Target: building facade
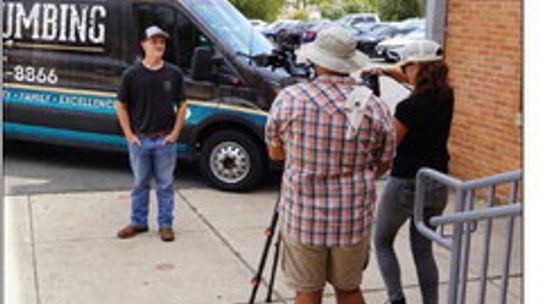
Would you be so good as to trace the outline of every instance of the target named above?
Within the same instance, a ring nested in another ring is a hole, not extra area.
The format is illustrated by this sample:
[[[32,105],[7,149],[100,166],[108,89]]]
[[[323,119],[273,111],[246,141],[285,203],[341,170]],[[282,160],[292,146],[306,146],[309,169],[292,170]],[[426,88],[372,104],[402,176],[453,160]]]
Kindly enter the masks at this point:
[[[491,175],[522,168],[522,112],[523,108],[522,95],[522,32],[522,0],[447,0],[445,47],[446,59],[450,68],[450,78],[455,90],[455,113],[450,142],[451,158],[450,169],[452,174],[460,178],[468,179]]]

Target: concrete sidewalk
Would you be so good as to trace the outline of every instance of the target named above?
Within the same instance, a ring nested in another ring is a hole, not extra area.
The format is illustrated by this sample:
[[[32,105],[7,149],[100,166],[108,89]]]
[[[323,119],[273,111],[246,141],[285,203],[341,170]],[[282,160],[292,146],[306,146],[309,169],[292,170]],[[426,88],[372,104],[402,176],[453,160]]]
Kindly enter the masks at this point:
[[[129,240],[118,240],[115,233],[127,223],[129,211],[129,192],[88,192],[11,196],[5,197],[5,250],[6,280],[4,304],[115,304],[184,303],[188,304],[247,303],[251,289],[250,281],[255,272],[265,239],[263,233],[269,222],[277,194],[276,189],[265,189],[246,194],[225,193],[209,189],[192,188],[176,190],[176,242],[163,243],[157,234],[155,201],[150,216],[150,232]],[[395,244],[402,266],[402,278],[409,303],[421,303],[415,270],[408,242],[408,225],[404,225]],[[383,283],[372,251],[371,260],[362,286],[367,303],[384,303],[386,299]],[[514,247],[508,303],[521,303],[522,270],[520,258],[522,254],[521,229],[516,229],[517,239]],[[503,249],[496,249],[490,268],[491,280],[488,287],[488,303],[499,295],[497,276]],[[440,270],[441,298],[445,299],[449,267],[449,253],[436,245],[436,253]],[[274,297],[276,303],[293,303],[293,292],[284,285],[279,272]],[[468,288],[473,299],[478,285],[473,276]],[[472,271],[478,268],[480,254],[471,256]],[[267,288],[262,284],[257,302],[263,302]],[[334,303],[332,292],[328,287],[324,303]],[[502,238],[495,235],[493,248],[501,248]],[[496,223],[495,234],[501,233],[503,223]],[[483,242],[473,241],[473,248],[481,248]]]

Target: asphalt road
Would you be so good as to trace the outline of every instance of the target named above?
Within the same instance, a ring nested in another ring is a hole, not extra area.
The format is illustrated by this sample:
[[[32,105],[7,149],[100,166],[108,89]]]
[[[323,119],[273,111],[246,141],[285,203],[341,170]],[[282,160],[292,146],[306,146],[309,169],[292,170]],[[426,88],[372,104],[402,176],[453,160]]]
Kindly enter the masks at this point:
[[[11,195],[72,192],[125,190],[131,188],[132,178],[127,154],[122,153],[66,147],[16,141],[6,141],[4,148],[4,164],[5,188],[6,194]],[[176,177],[176,187],[194,188],[206,185],[200,176],[196,167],[191,164],[180,162],[177,167]]]

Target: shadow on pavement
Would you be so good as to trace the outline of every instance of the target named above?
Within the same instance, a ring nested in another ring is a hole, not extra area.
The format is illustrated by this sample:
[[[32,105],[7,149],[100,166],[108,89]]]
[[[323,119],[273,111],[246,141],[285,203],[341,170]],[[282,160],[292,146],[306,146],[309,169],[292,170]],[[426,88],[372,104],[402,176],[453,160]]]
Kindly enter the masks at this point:
[[[4,164],[5,190],[7,195],[15,195],[47,193],[130,190],[132,183],[132,177],[129,166],[129,162],[127,154],[123,152],[117,152],[35,143],[12,140],[5,140],[4,145]],[[200,174],[196,163],[181,161],[177,164],[175,189],[189,188],[210,187]],[[278,188],[280,172],[273,172],[254,190],[269,188]]]

